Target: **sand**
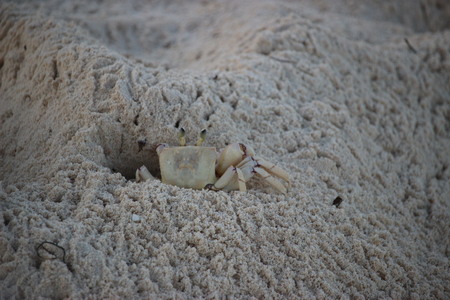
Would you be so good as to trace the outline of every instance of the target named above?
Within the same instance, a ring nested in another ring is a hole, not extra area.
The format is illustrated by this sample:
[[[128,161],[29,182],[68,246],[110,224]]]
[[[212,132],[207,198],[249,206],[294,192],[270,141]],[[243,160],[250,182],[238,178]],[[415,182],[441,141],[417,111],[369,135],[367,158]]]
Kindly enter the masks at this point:
[[[450,22],[450,4],[445,1],[284,1],[107,1],[52,1],[0,3],[0,298],[55,299],[107,298],[164,299],[219,298],[330,299],[450,299]],[[144,164],[156,178],[161,175],[155,147],[161,142],[176,145],[178,128],[185,127],[189,143],[194,142],[202,128],[209,130],[205,145],[220,148],[237,141],[252,146],[258,154],[288,171],[293,184],[286,196],[279,193],[261,179],[253,178],[248,184],[248,193],[183,189],[161,183],[160,179],[134,183],[134,170]],[[343,200],[339,206],[332,204],[338,196]]]

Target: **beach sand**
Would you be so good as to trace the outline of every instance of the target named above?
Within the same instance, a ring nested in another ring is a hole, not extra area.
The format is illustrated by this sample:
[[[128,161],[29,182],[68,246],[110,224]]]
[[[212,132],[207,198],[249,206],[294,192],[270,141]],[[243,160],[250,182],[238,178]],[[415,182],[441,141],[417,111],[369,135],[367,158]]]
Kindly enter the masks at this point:
[[[310,299],[450,299],[450,3],[436,0],[386,1],[275,1],[69,1],[1,2],[0,8],[0,299],[116,298],[169,299],[207,298]],[[178,129],[184,127],[190,144],[204,127],[209,131],[204,145],[220,148],[237,141],[253,147],[256,153],[289,172],[292,185],[285,196],[255,176],[248,184],[248,193],[185,189],[161,183],[156,144],[177,145]],[[157,179],[135,183],[135,170],[144,164]],[[332,205],[338,197],[343,201],[340,205]]]

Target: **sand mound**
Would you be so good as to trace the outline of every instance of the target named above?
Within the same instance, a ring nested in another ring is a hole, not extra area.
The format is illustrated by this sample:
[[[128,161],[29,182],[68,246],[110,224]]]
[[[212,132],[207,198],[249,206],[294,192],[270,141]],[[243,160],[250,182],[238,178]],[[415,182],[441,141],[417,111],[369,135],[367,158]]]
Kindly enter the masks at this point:
[[[449,251],[450,233],[450,6],[443,1],[376,2],[324,1],[119,1],[104,3],[53,0],[48,2],[2,3],[0,11],[0,298],[152,298],[219,298],[226,295],[241,298],[446,298],[450,295]],[[222,148],[233,141],[251,145],[257,153],[289,171],[293,187],[283,196],[259,180],[251,179],[248,193],[197,191],[166,185],[157,180],[134,183],[134,170],[144,163],[157,178],[160,172],[155,146],[159,143],[177,144],[177,129],[184,126],[192,142],[203,127],[208,129],[207,145]],[[339,207],[332,205],[337,196],[344,200]]]

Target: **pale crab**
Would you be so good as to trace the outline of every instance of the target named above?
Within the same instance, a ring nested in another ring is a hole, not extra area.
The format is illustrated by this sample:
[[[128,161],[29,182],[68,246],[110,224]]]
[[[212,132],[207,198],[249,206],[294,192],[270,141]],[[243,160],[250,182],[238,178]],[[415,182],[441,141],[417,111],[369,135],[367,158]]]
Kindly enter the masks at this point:
[[[199,138],[195,146],[186,146],[185,131],[181,128],[179,136],[180,147],[169,147],[168,144],[159,144],[156,149],[159,158],[162,181],[164,183],[186,188],[199,189],[224,190],[224,191],[237,190],[244,192],[247,190],[246,183],[256,174],[263,178],[266,182],[279,191],[285,194],[290,184],[289,175],[285,170],[266,160],[256,156],[252,148],[241,143],[234,143],[227,146],[220,152],[217,152],[215,147],[203,147],[201,146],[206,136],[206,129],[202,130]],[[136,181],[138,182],[153,178],[145,166],[141,166],[136,172]],[[286,182],[287,186],[281,183],[277,178],[280,178]]]

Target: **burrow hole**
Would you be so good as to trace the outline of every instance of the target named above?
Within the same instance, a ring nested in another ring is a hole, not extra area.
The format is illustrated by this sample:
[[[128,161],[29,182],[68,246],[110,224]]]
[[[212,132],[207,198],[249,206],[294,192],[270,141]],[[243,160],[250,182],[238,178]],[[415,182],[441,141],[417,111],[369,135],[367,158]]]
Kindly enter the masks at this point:
[[[136,170],[144,165],[149,170],[153,177],[157,178],[161,177],[160,173],[159,160],[156,151],[156,144],[147,145],[149,144],[142,145],[138,140],[133,146],[115,155],[113,154],[107,155],[107,163],[106,167],[110,168],[115,173],[119,173],[128,180],[135,180]],[[105,151],[106,154],[109,151]]]

